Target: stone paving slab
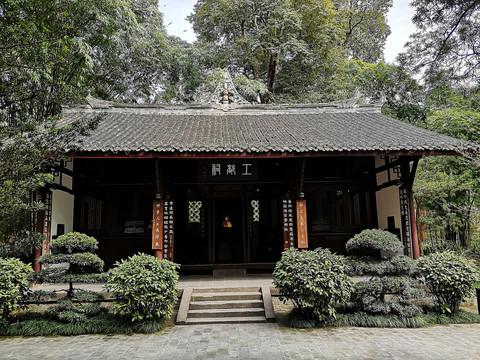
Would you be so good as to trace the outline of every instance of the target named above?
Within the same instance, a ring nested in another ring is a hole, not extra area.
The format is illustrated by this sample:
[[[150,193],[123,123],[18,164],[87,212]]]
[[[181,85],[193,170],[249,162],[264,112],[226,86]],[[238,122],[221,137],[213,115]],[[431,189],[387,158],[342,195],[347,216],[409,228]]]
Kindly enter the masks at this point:
[[[438,326],[416,329],[357,328],[349,327],[305,330],[288,329],[276,324],[198,325],[168,327],[162,333],[143,335],[86,335],[67,337],[0,337],[0,359],[126,359],[130,360],[141,359],[268,359],[276,360],[287,359],[456,359],[480,359],[480,324]]]

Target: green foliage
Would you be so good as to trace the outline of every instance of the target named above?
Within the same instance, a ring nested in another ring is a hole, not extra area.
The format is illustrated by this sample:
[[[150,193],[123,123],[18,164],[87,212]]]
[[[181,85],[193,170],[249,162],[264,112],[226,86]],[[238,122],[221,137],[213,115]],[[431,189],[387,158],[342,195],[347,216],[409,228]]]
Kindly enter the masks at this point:
[[[383,59],[383,51],[387,38],[390,34],[390,28],[387,22],[386,15],[393,4],[392,0],[357,1],[345,1],[343,11],[346,30],[345,45],[349,58],[361,60],[372,63],[375,63]]]
[[[94,250],[98,248],[98,241],[92,237],[79,233],[69,233],[63,235],[52,241],[52,249],[58,252],[39,257],[37,261],[43,266],[41,270],[33,275],[34,281],[40,283],[44,282],[55,283],[68,283],[69,287],[65,300],[59,301],[58,305],[52,307],[51,311],[57,315],[60,320],[78,323],[95,314],[90,311],[92,307],[96,309],[96,305],[89,303],[93,295],[88,295],[79,289],[74,289],[73,282],[87,282],[92,283],[106,279],[105,275],[97,274],[103,270],[104,263],[97,255],[90,252],[83,252],[86,250]]]
[[[0,258],[0,321],[1,321],[8,317],[14,311],[22,307],[25,299],[30,291],[30,285],[28,276],[32,271],[30,266],[17,259],[11,258]]]
[[[189,18],[200,41],[214,45],[218,67],[232,66],[234,77],[240,74],[265,86],[268,92],[261,96],[262,102],[271,101],[317,101],[335,89],[332,80],[348,55],[362,60],[375,62],[382,58],[383,46],[390,29],[386,22],[386,14],[391,4],[390,0],[361,1],[304,0],[300,1],[268,0],[243,1],[201,0],[196,3],[193,14]]]
[[[98,249],[98,241],[94,238],[82,233],[74,232],[62,235],[57,238],[52,240],[50,244],[50,248],[53,253],[68,253],[68,254],[80,252],[85,252],[94,251]]]
[[[267,94],[268,90],[264,83],[260,81],[250,79],[243,75],[239,75],[233,79],[233,83],[240,94],[248,101],[253,102],[257,102],[257,98],[258,98]]]
[[[351,304],[354,310],[374,314],[391,314],[408,317],[416,316],[421,313],[421,308],[407,303],[412,299],[420,296],[424,293],[418,288],[418,282],[410,276],[414,268],[414,261],[405,255],[399,255],[403,250],[403,245],[397,236],[386,231],[375,229],[362,231],[347,242],[346,247],[349,253],[364,255],[371,255],[360,257],[348,257],[349,267],[352,275],[362,276],[369,275],[369,279],[355,283]],[[381,251],[385,252],[382,257]]]
[[[106,310],[98,303],[85,303],[75,302],[68,298],[58,299],[58,304],[49,308],[49,309],[46,311],[56,315],[59,320],[71,323],[80,323],[86,320],[87,318],[95,316],[101,312]]]
[[[358,234],[357,234],[346,243],[346,249],[348,253],[363,256],[361,255],[366,255],[374,257],[380,257],[380,251],[396,253],[403,253],[404,247],[402,243],[397,236],[387,231],[376,229],[367,229]]]
[[[479,34],[477,30],[480,24],[480,5],[477,0],[463,0],[459,1],[445,0],[413,0],[410,5],[415,8],[415,14],[412,20],[416,27],[416,32],[410,36],[410,40],[406,45],[406,52],[399,57],[400,62],[413,73],[423,72],[430,76],[444,72],[452,80],[470,80],[475,83],[478,79],[479,53],[475,50],[479,40]]]
[[[65,321],[59,322],[57,316],[48,312],[42,313],[29,312],[24,314],[18,314],[14,320],[6,326],[0,327],[0,336],[66,336],[86,334],[122,334],[145,333],[154,333],[162,330],[163,322],[157,320],[137,322],[133,323],[111,313],[102,312],[95,316],[86,319],[78,323]],[[77,318],[77,314],[71,316]]]
[[[394,315],[373,315],[362,312],[357,312],[349,314],[339,314],[336,324],[338,326],[374,327],[397,328],[414,328],[425,327],[440,324],[469,324],[480,323],[480,315],[460,310],[457,314],[451,316],[447,316],[443,314],[429,312],[424,314],[411,317],[407,317]]]
[[[321,323],[326,323],[335,317],[335,308],[331,302],[342,303],[348,300],[352,287],[351,279],[346,274],[346,265],[343,257],[333,254],[329,250],[320,248],[313,251],[305,251],[301,252],[295,249],[290,249],[284,252],[281,259],[277,262],[273,274],[273,283],[280,293],[282,301],[291,300],[297,309],[297,313],[302,313],[305,318]]]
[[[354,312],[356,313],[339,314],[337,324],[339,326],[371,327],[386,328],[416,328],[429,326],[435,324],[429,316],[421,315],[411,317],[407,317],[395,315],[374,315],[363,312]]]
[[[150,255],[142,254],[138,254],[116,263],[114,268],[109,271],[107,288],[114,299],[114,304],[113,308],[115,313],[124,315],[130,317],[132,321],[155,320],[165,320],[171,317],[173,306],[177,299],[178,269],[178,265],[167,260],[157,258]]]
[[[422,312],[419,307],[409,304],[408,301],[419,296],[421,293],[417,287],[418,283],[415,279],[407,276],[382,276],[380,277],[373,277],[367,280],[355,283],[352,295],[352,304],[356,310],[373,314],[393,314],[401,316],[416,316]]]
[[[168,39],[163,22],[163,15],[159,10],[158,0],[132,0],[123,2],[129,12],[129,17],[126,22],[117,24],[119,29],[104,43],[98,46],[99,50],[92,57],[92,70],[86,80],[93,96],[99,98],[117,101],[150,103],[155,101],[157,96],[161,96],[161,89],[171,84],[165,73],[177,62],[173,59],[174,51],[171,44],[172,40]],[[189,61],[185,57],[181,61]]]
[[[384,259],[373,259],[369,257],[359,257],[351,256],[347,257],[347,262],[349,266],[349,270],[350,274],[355,276],[374,275],[410,275],[414,268],[414,260],[404,255],[397,255]]]
[[[447,312],[451,314],[458,313],[460,302],[468,297],[473,295],[473,283],[480,280],[480,273],[477,267],[460,255],[453,252],[448,251],[441,253],[437,253],[422,257],[418,260],[416,268],[416,273],[431,292],[435,303],[442,312]]]
[[[95,254],[87,252],[85,253],[63,254],[54,254],[44,255],[38,258],[37,262],[40,264],[45,265],[68,263],[70,267],[69,268],[70,273],[81,273],[85,272],[89,273],[93,270],[100,271],[103,269],[104,262]]]

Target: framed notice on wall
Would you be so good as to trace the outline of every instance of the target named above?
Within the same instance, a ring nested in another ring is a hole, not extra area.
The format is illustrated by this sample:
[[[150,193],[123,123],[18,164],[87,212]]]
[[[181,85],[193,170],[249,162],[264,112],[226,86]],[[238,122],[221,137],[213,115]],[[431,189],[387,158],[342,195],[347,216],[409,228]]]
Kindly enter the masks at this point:
[[[152,250],[163,250],[163,214],[164,204],[163,200],[154,200],[153,209],[152,235]]]
[[[306,200],[296,200],[297,226],[298,248],[308,248],[308,242],[307,223]]]

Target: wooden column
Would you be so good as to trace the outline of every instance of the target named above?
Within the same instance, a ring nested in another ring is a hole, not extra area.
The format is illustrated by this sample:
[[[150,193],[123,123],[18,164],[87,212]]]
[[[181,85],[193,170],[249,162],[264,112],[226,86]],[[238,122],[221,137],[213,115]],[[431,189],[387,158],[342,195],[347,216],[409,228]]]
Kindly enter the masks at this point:
[[[410,172],[409,181],[407,185],[407,190],[410,212],[411,223],[412,229],[412,245],[413,255],[412,253],[414,259],[418,259],[419,255],[419,245],[418,238],[417,227],[414,204],[414,199],[413,185],[417,167],[418,165],[419,157],[413,161],[412,167]]]
[[[413,198],[413,185],[416,169],[418,164],[419,158],[413,160],[412,168],[410,171],[410,163],[406,162],[401,165],[401,176],[403,184],[400,189],[400,200],[402,223],[402,229],[405,248],[405,254],[415,259],[419,258],[419,250],[417,229]]]
[[[35,272],[40,271],[41,267],[37,262],[37,259],[42,255],[49,254],[50,252],[51,229],[52,213],[52,192],[49,190],[44,190],[43,193],[44,210],[38,212],[37,217],[37,232],[45,235],[40,248],[35,249],[34,254],[34,260],[33,267]]]

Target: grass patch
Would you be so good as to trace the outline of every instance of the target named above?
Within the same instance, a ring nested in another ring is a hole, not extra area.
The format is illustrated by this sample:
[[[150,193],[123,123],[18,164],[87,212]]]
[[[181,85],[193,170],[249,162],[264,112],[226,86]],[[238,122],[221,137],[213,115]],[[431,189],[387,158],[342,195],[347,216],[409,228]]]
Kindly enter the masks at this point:
[[[122,334],[145,333],[153,333],[162,330],[165,321],[155,320],[139,322],[132,322],[128,319],[111,313],[103,313],[85,320],[80,323],[73,324],[60,322],[51,315],[47,313],[30,313],[19,314],[8,323],[0,326],[0,336],[44,336],[57,335],[66,336],[86,334]]]
[[[286,316],[284,321],[285,325],[294,328],[307,328],[329,326],[339,327],[343,326],[364,327],[395,328],[417,328],[443,324],[467,324],[480,323],[480,315],[461,310],[453,316],[431,312],[426,312],[425,314],[409,317],[404,317],[396,315],[374,315],[363,312],[341,313],[337,313],[336,319],[326,324],[320,324],[312,320],[307,318],[300,312],[293,309]]]
[[[357,312],[349,314],[337,314],[337,320],[334,325],[337,326],[374,327],[395,328],[416,328],[442,324],[465,324],[480,323],[480,315],[461,310],[453,316],[431,312],[424,314],[411,317],[403,317],[395,315],[373,315],[362,312]]]

